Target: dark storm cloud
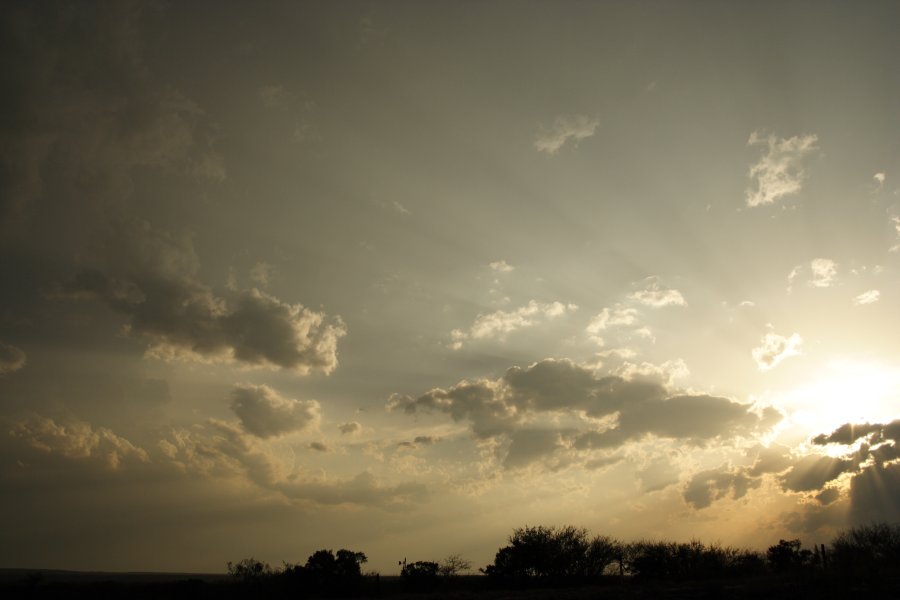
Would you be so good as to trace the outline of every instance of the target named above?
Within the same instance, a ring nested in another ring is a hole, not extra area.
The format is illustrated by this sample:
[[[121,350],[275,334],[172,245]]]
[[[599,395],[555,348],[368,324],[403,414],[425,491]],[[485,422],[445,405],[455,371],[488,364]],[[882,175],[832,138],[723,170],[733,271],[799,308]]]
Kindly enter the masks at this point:
[[[298,304],[291,304],[256,289],[245,290],[226,301],[197,279],[199,261],[189,235],[176,236],[157,230],[144,221],[126,220],[111,230],[89,260],[97,265],[79,270],[72,279],[54,288],[50,295],[62,299],[95,299],[128,317],[127,333],[149,342],[148,355],[166,360],[237,361],[250,365],[289,368],[304,374],[312,370],[330,373],[337,366],[337,340],[347,332],[342,321]]]
[[[574,450],[613,448],[648,435],[664,438],[681,439],[700,444],[719,438],[750,435],[768,429],[780,419],[780,414],[770,407],[759,416],[751,407],[725,398],[706,395],[675,394],[658,379],[636,377],[630,379],[618,376],[597,376],[593,371],[566,360],[547,359],[525,368],[512,367],[498,380],[463,381],[447,389],[436,388],[416,398],[394,394],[388,402],[388,410],[402,410],[408,414],[423,412],[440,412],[448,414],[455,421],[468,423],[476,437],[487,438],[505,435],[510,441],[506,465],[519,466],[555,452],[562,442],[552,437],[564,436]],[[563,413],[578,418],[582,415],[615,418],[615,423],[604,429],[593,426],[579,432],[572,429],[552,431],[528,429],[528,420],[545,413]]]
[[[0,341],[0,375],[17,371],[25,366],[27,359],[25,352],[15,346]]]
[[[238,417],[244,430],[258,437],[265,438],[277,436],[317,426],[321,419],[321,409],[319,403],[314,401],[301,401],[285,398],[268,386],[244,384],[234,386],[231,393],[231,408]]]

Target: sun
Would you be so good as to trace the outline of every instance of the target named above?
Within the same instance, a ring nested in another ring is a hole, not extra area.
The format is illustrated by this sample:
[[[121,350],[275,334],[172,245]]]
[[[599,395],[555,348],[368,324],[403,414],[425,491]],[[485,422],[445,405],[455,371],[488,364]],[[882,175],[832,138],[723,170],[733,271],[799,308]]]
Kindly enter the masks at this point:
[[[829,432],[846,423],[884,423],[900,418],[900,368],[887,366],[881,363],[847,360],[835,360],[822,367],[809,381],[784,393],[775,395],[777,404],[786,414],[785,428],[810,436]]]

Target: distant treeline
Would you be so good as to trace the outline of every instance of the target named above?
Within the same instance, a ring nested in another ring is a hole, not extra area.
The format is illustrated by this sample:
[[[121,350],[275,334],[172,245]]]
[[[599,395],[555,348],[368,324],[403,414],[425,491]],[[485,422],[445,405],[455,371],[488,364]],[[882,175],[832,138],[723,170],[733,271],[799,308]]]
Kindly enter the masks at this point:
[[[284,563],[278,568],[253,558],[227,563],[228,579],[221,581],[190,580],[147,583],[96,582],[84,583],[44,582],[38,573],[16,582],[0,585],[2,597],[181,598],[271,598],[386,597],[400,594],[429,595],[432,599],[479,596],[493,598],[524,589],[544,590],[544,595],[527,597],[554,597],[553,589],[565,587],[567,598],[582,598],[573,589],[602,587],[602,597],[613,599],[697,595],[748,598],[766,594],[769,598],[838,597],[868,589],[894,598],[900,589],[900,524],[875,523],[842,531],[829,543],[804,547],[799,539],[781,540],[763,552],[697,541],[681,542],[646,540],[623,542],[607,536],[592,536],[585,528],[528,526],[514,530],[491,564],[479,569],[480,576],[469,575],[470,563],[457,554],[440,561],[403,562],[400,577],[383,577],[361,569],[368,559],[364,553],[345,549],[316,551],[303,563]],[[584,597],[597,597],[593,590]]]

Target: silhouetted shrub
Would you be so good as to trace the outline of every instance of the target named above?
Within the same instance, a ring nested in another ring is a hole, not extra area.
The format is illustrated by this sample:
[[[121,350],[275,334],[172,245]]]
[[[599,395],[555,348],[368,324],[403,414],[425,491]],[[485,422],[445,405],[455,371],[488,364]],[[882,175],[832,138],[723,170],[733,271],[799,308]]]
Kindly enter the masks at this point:
[[[269,564],[252,558],[241,559],[238,563],[227,562],[227,572],[236,580],[245,583],[256,582],[273,575],[274,571]]]
[[[693,540],[687,543],[680,543],[660,541],[639,541],[628,545],[625,552],[625,561],[628,572],[638,578],[647,579],[687,580],[710,579],[754,575],[762,572],[764,568],[762,557],[757,553],[747,550],[721,546],[716,544],[706,545],[699,541]]]
[[[856,527],[840,532],[832,542],[831,547],[830,566],[846,575],[870,577],[900,570],[900,524],[874,523],[869,525]]]
[[[503,579],[526,579],[530,578],[559,579],[591,577],[601,575],[608,565],[617,560],[621,553],[619,542],[606,537],[589,538],[587,530],[570,526],[557,528],[553,527],[527,527],[514,530],[509,539],[509,545],[498,550],[493,564],[486,567],[483,571],[490,576]]]
[[[451,577],[456,576],[471,568],[471,562],[462,558],[462,556],[458,554],[452,554],[439,563],[438,574],[444,577]]]
[[[419,591],[428,590],[434,588],[438,580],[439,565],[435,562],[427,561],[416,561],[403,566],[401,573],[405,585],[409,590]]]
[[[766,556],[769,564],[774,571],[781,573],[798,570],[806,566],[811,565],[813,556],[812,551],[800,548],[802,545],[799,539],[788,540],[780,539],[779,543],[768,548]]]

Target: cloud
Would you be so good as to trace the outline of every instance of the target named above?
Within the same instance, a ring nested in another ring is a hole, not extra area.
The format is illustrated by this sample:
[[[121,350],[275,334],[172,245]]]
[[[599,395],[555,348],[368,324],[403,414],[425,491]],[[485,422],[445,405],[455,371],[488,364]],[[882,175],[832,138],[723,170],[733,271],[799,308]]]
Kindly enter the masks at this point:
[[[745,194],[747,206],[752,207],[771,204],[785,196],[795,194],[800,191],[806,176],[802,163],[805,156],[817,149],[818,136],[812,135],[795,136],[790,138],[777,138],[774,134],[763,137],[757,132],[753,132],[748,141],[749,146],[764,145],[766,149],[758,162],[749,169],[749,177],[756,179],[756,190],[748,189]]]
[[[25,366],[27,359],[25,352],[15,346],[0,341],[0,375],[11,373],[19,370]]]
[[[880,291],[873,289],[865,292],[855,297],[853,301],[855,305],[864,305],[871,304],[877,302],[880,298]]]
[[[563,447],[559,432],[553,430],[537,429],[524,429],[513,432],[510,436],[511,441],[507,450],[503,463],[504,469],[520,469],[545,458]]]
[[[532,327],[545,320],[561,316],[568,312],[574,312],[578,307],[574,304],[565,304],[561,302],[544,303],[532,300],[528,304],[513,311],[507,311],[499,310],[492,313],[479,315],[468,332],[456,329],[451,332],[451,348],[456,349],[461,348],[466,340],[475,339],[503,339],[505,335],[522,328]]]
[[[587,327],[586,331],[591,334],[596,334],[610,327],[627,326],[636,324],[637,320],[637,309],[617,305],[611,308],[605,308],[599,313],[592,318]]]
[[[283,85],[266,85],[259,88],[258,93],[259,99],[266,108],[271,108],[280,109],[289,108],[296,100],[296,95],[290,92]]]
[[[811,500],[818,506],[837,506],[836,510],[846,511],[852,523],[866,523],[876,520],[894,520],[900,517],[900,462],[900,419],[884,424],[844,424],[828,434],[817,435],[812,440],[813,445],[841,445],[849,447],[842,457],[813,453],[793,454],[783,447],[757,447],[747,455],[756,458],[750,467],[733,467],[726,465],[718,469],[697,474],[684,489],[685,499],[696,508],[704,508],[724,495],[719,491],[734,481],[751,488],[759,486],[764,477],[771,477],[783,492],[804,498],[804,514],[793,515],[791,519],[806,521],[816,516],[816,512],[810,513]],[[849,493],[844,499],[840,491],[845,485],[835,481],[849,481]]]
[[[748,491],[761,485],[759,479],[755,479],[740,471],[734,469],[729,465],[724,465],[720,467],[699,472],[693,475],[682,491],[682,495],[685,501],[695,509],[702,509],[708,507],[715,501],[729,496],[736,500],[745,496]]]
[[[812,273],[812,277],[809,282],[810,286],[819,288],[830,287],[833,283],[837,275],[837,264],[834,260],[818,258],[811,261],[810,266]]]
[[[785,337],[770,331],[763,336],[760,346],[753,349],[751,353],[760,371],[766,371],[770,370],[776,366],[786,358],[800,354],[799,348],[803,341],[799,334],[795,333],[789,337]]]
[[[14,422],[8,432],[10,436],[45,454],[63,457],[67,459],[97,462],[110,469],[116,470],[126,463],[134,462],[141,463],[149,463],[149,455],[145,450],[135,445],[104,427],[95,428],[88,423],[75,419],[58,423],[54,419],[35,414],[30,414]]]
[[[44,233],[55,231],[56,225],[40,218],[51,212],[70,236],[78,230],[77,223],[123,205],[133,194],[132,170],[149,168],[213,182],[224,180],[227,171],[213,144],[214,131],[206,112],[179,90],[159,80],[142,55],[140,29],[148,6],[138,3],[118,3],[114,5],[81,6],[76,10],[32,10],[23,6],[10,11],[2,29],[8,55],[17,57],[15,64],[4,67],[4,87],[9,91],[0,102],[0,113],[12,116],[0,144],[0,160],[5,175],[0,182],[0,217],[0,223],[11,226],[9,233],[27,238],[37,227]]]
[[[340,317],[331,318],[300,305],[287,303],[254,288],[237,293],[230,302],[215,295],[210,288],[198,280],[199,261],[189,235],[175,236],[156,230],[144,221],[125,221],[109,233],[102,256],[94,259],[98,266],[81,268],[74,277],[54,290],[52,295],[61,298],[98,300],[129,318],[126,333],[149,342],[147,356],[167,360],[188,360],[212,362],[239,362],[253,366],[289,368],[303,374],[316,370],[329,374],[337,367],[337,340],[347,332]]]
[[[552,126],[538,134],[534,142],[534,146],[538,151],[553,155],[557,153],[570,140],[574,146],[579,141],[593,136],[599,124],[599,120],[583,115],[560,115],[555,118]]]
[[[628,298],[641,304],[655,308],[670,306],[687,306],[687,303],[682,295],[678,290],[663,288],[656,277],[650,277],[645,280],[646,284],[645,289],[632,293]]]
[[[275,270],[272,265],[264,262],[257,262],[250,270],[249,275],[250,279],[264,287],[268,285]]]
[[[489,267],[495,271],[505,273],[512,272],[514,269],[514,267],[510,265],[504,260],[500,260],[489,263]]]
[[[891,216],[891,222],[894,227],[895,233],[898,239],[900,239],[900,216]],[[899,243],[890,248],[889,252],[900,252],[900,243]]]
[[[781,417],[774,409],[767,409],[758,414],[753,407],[716,396],[682,393],[670,388],[656,377],[636,376],[629,378],[616,375],[598,376],[591,370],[567,360],[547,359],[524,368],[512,367],[498,379],[464,380],[447,389],[437,388],[417,397],[395,394],[388,400],[388,410],[413,414],[434,412],[448,414],[455,422],[466,422],[477,439],[506,439],[511,443],[507,451],[516,451],[508,464],[517,468],[530,461],[542,450],[544,454],[557,451],[557,446],[568,444],[576,451],[613,448],[649,436],[683,440],[697,444],[719,438],[753,435],[774,425]],[[565,418],[574,425],[557,429],[533,427],[531,423],[545,423],[552,418]]]
[[[321,419],[321,408],[318,402],[310,400],[302,401],[284,398],[271,388],[265,385],[240,384],[233,387],[231,394],[231,408],[238,417],[244,430],[258,437],[267,438],[307,429],[316,429]]]
[[[327,476],[318,469],[313,473],[284,462],[275,455],[263,440],[247,433],[235,423],[211,420],[204,426],[173,430],[166,442],[169,447],[168,460],[186,474],[192,476],[235,478],[248,481],[263,489],[273,491],[292,501],[310,502],[322,505],[348,505],[371,506],[390,510],[401,509],[423,502],[428,496],[428,489],[420,483],[401,483],[392,485],[381,481],[365,470],[353,477],[341,479]]]
[[[873,175],[873,179],[875,179],[879,186],[880,187],[883,185],[886,179],[886,174],[883,172],[878,172]]]
[[[360,423],[353,421],[355,422],[347,422],[339,424],[338,427],[339,430],[342,435],[355,435],[359,434],[362,430],[362,426]]]

